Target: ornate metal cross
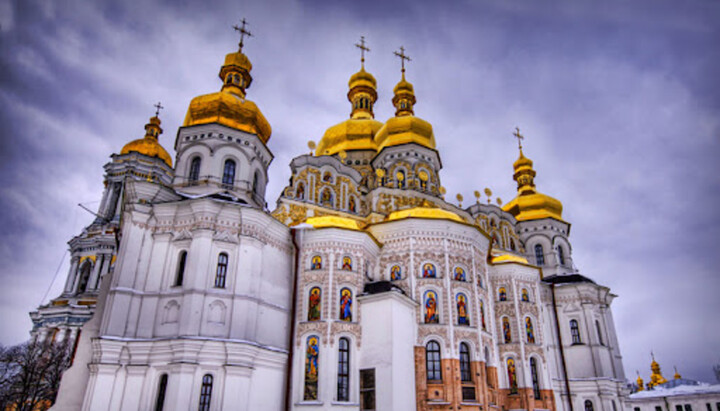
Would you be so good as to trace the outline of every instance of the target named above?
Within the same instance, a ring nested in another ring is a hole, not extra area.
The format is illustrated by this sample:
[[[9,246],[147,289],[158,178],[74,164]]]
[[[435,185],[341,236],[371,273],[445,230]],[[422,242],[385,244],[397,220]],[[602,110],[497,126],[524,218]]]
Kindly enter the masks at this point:
[[[155,116],[157,117],[158,116],[161,109],[165,109],[164,108],[159,101],[158,103],[153,106],[157,109],[156,110]]]
[[[518,141],[518,145],[520,150],[522,150],[522,147],[521,142],[524,138],[524,136],[520,134],[520,131],[518,127],[517,128],[516,126],[515,131],[513,134]]]
[[[359,44],[355,44],[355,46],[359,48],[361,51],[361,65],[364,69],[364,63],[365,59],[364,56],[365,52],[369,52],[370,50],[369,48],[365,46],[365,43],[364,36],[361,36],[361,39]]]
[[[410,57],[406,55],[405,56],[405,51],[404,47],[400,46],[400,52],[395,51],[394,54],[401,59],[402,74],[403,73],[405,72],[404,64],[406,60],[411,61]]]
[[[244,17],[241,22],[243,26],[239,27],[236,25],[232,26],[234,30],[240,33],[241,38],[240,39],[239,48],[241,52],[244,44],[244,37],[246,34],[249,38],[253,36],[251,32],[250,32],[245,28],[247,24],[247,23]]]

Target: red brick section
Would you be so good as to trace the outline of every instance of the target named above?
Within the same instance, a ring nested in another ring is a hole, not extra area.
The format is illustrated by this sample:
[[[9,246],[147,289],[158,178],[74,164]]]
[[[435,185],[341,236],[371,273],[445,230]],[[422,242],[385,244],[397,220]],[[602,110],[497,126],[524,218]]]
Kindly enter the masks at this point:
[[[458,359],[442,359],[442,382],[428,382],[425,361],[425,348],[417,345],[414,352],[415,356],[416,409],[420,411],[453,410],[480,410],[487,411],[493,408],[501,410],[516,409],[532,410],[537,408],[555,410],[554,396],[552,390],[541,390],[541,399],[534,399],[532,388],[519,388],[517,394],[510,394],[508,389],[499,389],[497,367],[486,367],[484,362],[471,362],[472,383],[462,383]],[[475,386],[476,401],[462,401],[462,386],[469,387]],[[482,405],[470,405],[474,403]]]

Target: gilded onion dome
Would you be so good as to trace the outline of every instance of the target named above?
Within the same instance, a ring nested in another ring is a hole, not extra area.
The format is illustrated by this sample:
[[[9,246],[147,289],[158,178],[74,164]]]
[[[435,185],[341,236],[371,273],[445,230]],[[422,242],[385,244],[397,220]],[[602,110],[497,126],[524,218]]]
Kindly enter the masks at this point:
[[[392,102],[396,109],[395,117],[389,119],[375,136],[375,141],[379,151],[386,147],[410,143],[416,143],[432,149],[436,147],[432,125],[428,122],[414,115],[413,107],[416,102],[413,85],[406,80],[403,72],[401,80],[394,88],[394,95]]]
[[[349,89],[347,96],[352,105],[350,118],[327,129],[323,137],[318,144],[315,155],[333,155],[341,151],[358,150],[377,150],[373,137],[382,128],[382,123],[374,119],[373,106],[377,98],[376,81],[373,75],[365,71],[364,66],[360,71],[352,75],[348,83]]]
[[[241,49],[236,52],[228,54],[218,76],[224,82],[221,91],[196,97],[191,102],[187,112],[183,126],[192,126],[202,124],[217,123],[256,135],[266,144],[269,139],[272,131],[270,125],[253,101],[246,100],[246,89],[250,87],[252,80],[250,73],[253,66]]]
[[[126,144],[122,149],[120,155],[136,152],[151,157],[156,157],[165,162],[168,166],[172,167],[172,158],[164,148],[159,144],[158,137],[163,131],[160,126],[161,122],[157,115],[150,118],[149,123],[145,125],[146,134],[143,138],[134,140]]]
[[[524,156],[521,148],[520,155],[513,165],[514,169],[513,179],[518,183],[518,196],[501,208],[506,211],[512,214],[519,221],[535,220],[545,218],[553,218],[562,221],[562,204],[559,200],[538,192],[535,187],[534,180],[536,173],[533,167],[533,161]]]

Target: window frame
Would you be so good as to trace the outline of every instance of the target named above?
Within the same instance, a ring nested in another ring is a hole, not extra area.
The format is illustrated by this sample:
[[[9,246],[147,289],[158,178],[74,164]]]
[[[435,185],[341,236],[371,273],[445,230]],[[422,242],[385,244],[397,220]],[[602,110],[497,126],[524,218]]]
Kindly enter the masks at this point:
[[[473,383],[472,377],[471,366],[470,351],[467,343],[461,341],[459,348],[459,358],[460,370],[461,382],[466,383]]]
[[[200,156],[195,156],[191,159],[188,174],[188,182],[191,184],[199,182],[200,176],[200,171],[202,160]]]
[[[539,243],[534,246],[536,265],[539,266],[543,266],[545,265],[545,261],[544,248],[542,244]]]
[[[229,261],[229,256],[227,252],[222,252],[218,254],[218,260],[216,268],[216,273],[215,278],[214,287],[222,289],[226,288],[226,283]]]
[[[340,337],[338,344],[338,361],[337,384],[337,401],[342,402],[346,402],[350,401],[350,340],[346,337]]]
[[[571,337],[572,345],[582,344],[582,339],[580,333],[579,326],[579,322],[575,319],[571,319],[569,322]]]
[[[426,351],[425,355],[426,369],[426,378],[429,383],[442,383],[442,357],[440,345],[436,340],[429,340],[425,347]]]
[[[236,162],[232,159],[226,159],[223,166],[223,173],[221,183],[224,188],[234,188],[235,177],[237,166]]]
[[[183,285],[184,277],[187,261],[187,254],[188,254],[186,250],[181,250],[178,257],[178,263],[176,271],[175,279],[173,285],[173,286],[178,287]]]
[[[212,374],[205,374],[202,378],[202,383],[200,393],[199,403],[198,407],[198,411],[209,411],[210,409],[212,397],[213,382],[214,378],[213,378]]]

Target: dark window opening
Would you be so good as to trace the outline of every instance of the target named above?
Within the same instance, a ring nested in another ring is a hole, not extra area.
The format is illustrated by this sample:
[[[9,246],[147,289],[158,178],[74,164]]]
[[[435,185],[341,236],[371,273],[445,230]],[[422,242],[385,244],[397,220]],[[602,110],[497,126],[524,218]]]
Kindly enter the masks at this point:
[[[183,284],[185,267],[186,265],[187,252],[183,250],[180,254],[178,262],[178,267],[177,271],[174,285],[176,286],[180,286]]]
[[[346,338],[340,338],[339,342],[338,369],[337,396],[337,401],[349,401],[349,358],[350,354],[349,347],[349,340]]]
[[[543,248],[541,244],[537,244],[536,246],[535,244],[535,249],[536,265],[541,266],[545,264],[544,256],[544,252]]]
[[[216,272],[215,282],[214,286],[217,288],[225,288],[226,279],[228,264],[228,255],[225,253],[219,253],[218,260]]]
[[[375,369],[365,369],[360,371],[360,411],[373,411],[376,409],[375,404]]]
[[[168,374],[162,374],[159,381],[157,397],[156,400],[155,411],[163,411],[164,404],[166,392],[168,378]]]
[[[570,325],[572,340],[572,344],[581,344],[582,342],[580,336],[579,328],[577,320],[572,319],[574,320],[570,320]]]
[[[211,398],[213,382],[213,378],[211,374],[207,374],[203,376],[199,404],[198,411],[209,411],[210,409]]]
[[[191,162],[190,170],[189,172],[188,179],[190,183],[197,183],[199,179],[199,177],[201,161],[200,157],[195,157]]]
[[[234,184],[235,177],[236,165],[235,161],[231,160],[226,160],[224,164],[223,174],[222,181],[224,188],[232,188]]]

